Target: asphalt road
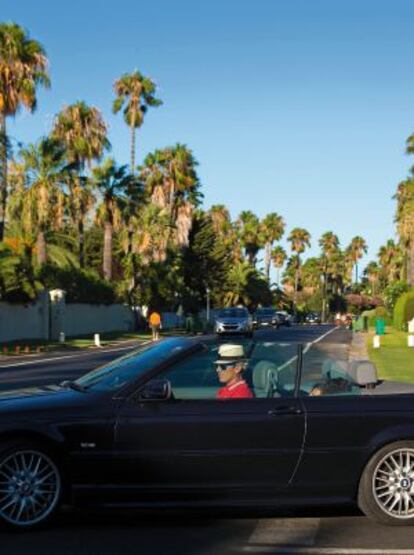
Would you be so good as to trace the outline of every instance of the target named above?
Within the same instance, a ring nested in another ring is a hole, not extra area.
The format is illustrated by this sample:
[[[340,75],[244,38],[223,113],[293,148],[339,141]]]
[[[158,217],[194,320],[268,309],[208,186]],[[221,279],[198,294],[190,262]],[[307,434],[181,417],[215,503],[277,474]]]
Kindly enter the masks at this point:
[[[25,554],[34,552],[44,555],[97,555],[128,554],[162,555],[272,553],[280,555],[293,553],[307,555],[414,555],[414,528],[389,528],[372,523],[355,509],[298,511],[268,516],[201,513],[196,515],[186,512],[174,513],[110,512],[102,511],[93,513],[68,509],[61,512],[52,528],[28,534],[0,532],[1,553]],[[77,354],[68,358],[50,356],[45,360],[32,359],[12,368],[9,362],[0,362],[0,387],[7,388],[58,382],[66,378],[72,378],[132,349],[130,344],[121,350],[110,349]],[[334,329],[328,326],[298,327],[276,330],[262,330],[256,333],[260,338],[283,342],[318,342],[319,346],[342,354],[351,337],[350,332]]]
[[[0,391],[22,387],[31,387],[59,383],[65,379],[74,379],[87,372],[128,352],[138,345],[133,342],[128,342],[121,346],[105,348],[90,349],[76,353],[53,353],[43,356],[12,358],[0,361]],[[284,327],[277,330],[266,328],[255,332],[255,337],[284,343],[289,342],[310,343],[332,330],[333,326],[293,326],[289,328]],[[351,335],[347,330],[336,330],[321,340],[325,343],[337,344],[349,342]]]

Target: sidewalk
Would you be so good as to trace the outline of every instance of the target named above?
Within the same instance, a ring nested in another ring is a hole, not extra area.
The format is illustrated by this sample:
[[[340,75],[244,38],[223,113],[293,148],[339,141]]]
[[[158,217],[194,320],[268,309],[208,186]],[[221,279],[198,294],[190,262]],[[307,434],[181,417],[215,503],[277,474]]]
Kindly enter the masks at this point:
[[[362,332],[358,332],[352,331],[352,339],[349,350],[349,361],[356,360],[368,360],[369,357],[366,345],[366,334]]]
[[[112,350],[117,347],[128,349],[141,344],[144,344],[152,339],[149,336],[148,339],[141,338],[133,339],[106,341],[104,346],[100,347],[92,345],[79,348],[63,345],[62,348],[55,348],[49,351],[45,351],[38,353],[32,353],[28,354],[22,353],[18,355],[11,354],[9,355],[4,355],[0,354],[0,365],[5,363],[12,364],[13,362],[18,363],[33,361],[41,362],[48,359],[67,355],[68,356],[87,354],[94,352],[103,352]]]

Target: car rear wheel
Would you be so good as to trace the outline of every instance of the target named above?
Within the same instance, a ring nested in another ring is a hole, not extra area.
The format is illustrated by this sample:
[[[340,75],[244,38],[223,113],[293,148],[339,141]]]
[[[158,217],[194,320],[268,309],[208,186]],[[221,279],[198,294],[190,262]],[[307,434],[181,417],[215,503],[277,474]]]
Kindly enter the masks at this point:
[[[358,496],[358,504],[361,510],[369,517],[383,524],[392,525],[414,525],[414,441],[407,440],[393,443],[384,447],[375,454],[366,466],[360,481]]]
[[[50,454],[37,444],[17,441],[0,446],[0,522],[12,528],[21,530],[34,528],[43,525],[49,521],[56,512],[61,500],[62,490],[62,480],[60,470]]]

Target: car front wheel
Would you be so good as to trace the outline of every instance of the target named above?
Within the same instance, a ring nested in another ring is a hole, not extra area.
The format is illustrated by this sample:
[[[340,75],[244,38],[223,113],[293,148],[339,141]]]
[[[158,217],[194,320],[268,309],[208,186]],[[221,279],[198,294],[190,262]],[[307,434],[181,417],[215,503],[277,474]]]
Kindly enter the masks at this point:
[[[382,448],[374,455],[367,465],[361,478],[358,495],[358,504],[361,510],[369,517],[383,524],[390,525],[414,525],[414,441],[407,440],[393,443]]]
[[[15,441],[0,446],[0,522],[17,530],[30,529],[43,525],[50,520],[57,510],[60,503],[62,491],[62,480],[60,470],[50,454],[41,447],[33,443]]]

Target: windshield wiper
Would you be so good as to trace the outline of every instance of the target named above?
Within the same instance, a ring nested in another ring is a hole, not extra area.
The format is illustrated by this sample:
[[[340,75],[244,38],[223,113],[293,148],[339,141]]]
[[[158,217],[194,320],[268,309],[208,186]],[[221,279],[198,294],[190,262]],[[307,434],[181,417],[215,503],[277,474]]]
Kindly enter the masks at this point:
[[[61,387],[74,390],[80,392],[85,392],[87,391],[85,387],[81,385],[74,381],[69,380],[65,380],[60,383]]]

